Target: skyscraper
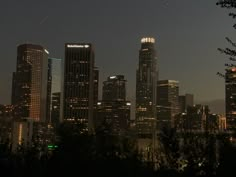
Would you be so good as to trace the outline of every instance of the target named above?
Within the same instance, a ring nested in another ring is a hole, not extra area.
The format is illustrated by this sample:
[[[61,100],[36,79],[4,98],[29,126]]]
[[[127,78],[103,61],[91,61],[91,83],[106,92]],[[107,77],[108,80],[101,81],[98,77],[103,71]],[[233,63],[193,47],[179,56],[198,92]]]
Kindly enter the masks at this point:
[[[179,104],[180,112],[186,112],[188,106],[193,106],[194,104],[194,98],[193,94],[186,94],[184,95],[180,95],[179,98]]]
[[[28,44],[24,44],[17,47],[17,60],[16,71],[13,75],[12,96],[12,103],[15,107],[14,112],[15,118],[25,118],[29,117],[35,121],[40,121],[44,122],[48,119],[49,113],[49,107],[48,103],[50,103],[49,99],[50,99],[51,81],[50,70],[51,67],[48,61],[48,51],[40,45]]]
[[[156,86],[158,78],[157,63],[157,57],[155,47],[155,39],[153,38],[147,37],[141,39],[141,48],[139,51],[139,61],[138,68],[136,74],[136,125],[138,134],[144,135],[148,134],[146,135],[152,134],[153,128],[153,123],[155,120],[156,115],[155,111],[156,103]]]
[[[98,96],[99,82],[99,71],[97,67],[95,67],[94,70],[94,103],[95,109],[94,107],[96,113],[96,108],[98,100]]]
[[[126,133],[129,127],[130,117],[130,109],[131,105],[130,101],[126,101],[126,81],[123,75],[115,75],[107,78],[107,80],[103,82],[103,100],[99,102],[98,103],[97,108],[96,127],[98,130],[102,128],[110,134],[114,134],[119,135]]]
[[[94,131],[93,114],[94,116],[94,97],[95,95],[94,90],[95,78],[94,73],[95,75],[94,60],[94,50],[92,44],[88,43],[66,43],[65,46],[65,54],[64,75],[64,79],[63,112],[63,117],[64,121],[70,121],[80,123],[84,125],[84,129],[80,131],[87,131],[91,132]]]
[[[235,130],[236,128],[236,68],[234,67],[232,68],[228,68],[226,69],[225,80],[225,97],[226,113],[227,129],[230,130]]]
[[[179,82],[174,80],[159,80],[157,86],[157,118],[159,122],[160,127],[166,127],[171,128],[169,127],[174,127],[174,118],[177,113],[179,113],[179,99],[178,101],[179,93]]]

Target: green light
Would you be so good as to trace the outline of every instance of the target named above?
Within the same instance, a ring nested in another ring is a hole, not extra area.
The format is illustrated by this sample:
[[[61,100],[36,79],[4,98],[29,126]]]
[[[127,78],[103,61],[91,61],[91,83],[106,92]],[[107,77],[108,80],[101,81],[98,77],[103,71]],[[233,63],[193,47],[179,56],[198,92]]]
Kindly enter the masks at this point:
[[[53,149],[58,148],[58,145],[49,145],[47,146],[49,149]]]

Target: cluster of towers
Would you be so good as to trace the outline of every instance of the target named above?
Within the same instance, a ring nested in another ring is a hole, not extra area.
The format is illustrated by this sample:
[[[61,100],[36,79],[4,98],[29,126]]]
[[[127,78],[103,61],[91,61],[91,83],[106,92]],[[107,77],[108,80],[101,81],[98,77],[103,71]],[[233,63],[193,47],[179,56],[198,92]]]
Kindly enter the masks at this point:
[[[110,122],[107,120],[103,120],[103,117],[110,117],[111,115],[119,121],[113,126],[120,130],[120,123],[123,127],[127,127],[130,116],[130,109],[131,103],[126,100],[126,81],[123,75],[110,76],[107,81],[104,81],[103,92],[103,97],[102,101],[98,101],[98,93],[99,73],[98,69],[94,66],[95,58],[93,45],[89,43],[67,43],[65,46],[65,60],[54,58],[49,58],[49,53],[46,49],[39,45],[25,44],[18,46],[17,51],[17,63],[16,72],[13,73],[12,92],[12,104],[14,108],[13,116],[16,120],[29,119],[38,122],[43,122],[55,125],[63,121],[80,123],[84,125],[84,131],[89,131],[93,132],[96,126],[101,126],[101,122]],[[118,119],[121,117],[127,116],[121,121]]]
[[[102,86],[102,96],[99,100],[99,71],[95,64],[95,57],[94,46],[90,43],[66,43],[64,47],[65,59],[60,59],[51,57],[48,50],[40,45],[30,44],[23,44],[18,46],[17,51],[17,59],[16,70],[13,74],[12,87],[12,105],[0,107],[0,117],[4,116],[13,117],[13,129],[5,132],[11,132],[13,136],[13,149],[24,140],[30,142],[34,133],[39,137],[46,142],[50,142],[53,129],[63,122],[81,124],[80,129],[81,133],[88,132],[93,134],[100,131],[118,135],[134,135],[141,138],[149,138],[160,131],[164,128],[176,128],[179,132],[186,131],[196,132],[210,130],[217,131],[226,129],[226,119],[228,128],[232,129],[236,126],[235,122],[236,118],[235,99],[235,80],[236,70],[233,68],[226,70],[226,118],[215,114],[211,114],[207,106],[194,105],[193,94],[179,95],[179,81],[173,80],[160,80],[159,77],[157,52],[155,46],[155,39],[150,37],[141,38],[141,46],[139,50],[139,57],[138,66],[136,72],[136,88],[132,88],[135,94],[135,104],[131,105],[131,101],[127,99],[126,91],[127,89],[127,81],[123,75],[112,75],[107,77]],[[131,106],[134,108],[134,116],[131,117]]]
[[[127,132],[133,124],[135,128],[135,133],[141,136],[148,136],[152,135],[154,131],[164,127],[171,128],[180,125],[176,116],[180,113],[186,112],[187,106],[193,106],[193,95],[187,94],[183,96],[179,96],[179,82],[175,80],[158,80],[159,74],[157,64],[157,53],[155,47],[155,39],[150,37],[141,38],[141,47],[139,51],[139,57],[138,68],[136,72],[136,87],[135,118],[131,116],[131,102],[126,99],[126,80],[124,75],[116,75],[110,76],[103,82],[102,95],[101,101],[98,96],[99,89],[99,71],[95,64],[95,54],[93,45],[90,43],[65,43],[65,60],[49,57],[49,51],[40,45],[24,44],[17,47],[17,63],[16,72],[13,73],[12,92],[12,104],[14,108],[14,117],[16,120],[29,119],[35,122],[43,122],[56,126],[61,122],[75,122],[83,125],[80,132],[95,132],[101,130],[116,134],[122,134]],[[199,125],[202,125],[204,115],[202,113]],[[181,117],[181,122],[184,118]]]
[[[126,100],[126,81],[123,75],[118,75],[110,76],[103,83],[102,101],[98,99],[99,70],[95,65],[95,57],[93,44],[88,43],[65,43],[65,57],[63,63],[61,59],[49,57],[49,51],[40,45],[24,44],[17,47],[17,63],[16,72],[13,73],[12,92],[12,104],[14,107],[14,117],[19,118],[29,118],[35,121],[51,123],[55,124],[62,121],[79,122],[85,125],[85,131],[94,131],[95,127],[100,126],[106,121],[113,130],[122,131],[128,128],[130,121],[130,116],[131,102]],[[171,123],[173,116],[178,110],[178,81],[168,80],[158,81],[157,56],[155,46],[155,38],[141,38],[141,48],[139,52],[139,63],[136,75],[136,97],[135,122],[138,132],[144,134],[149,132],[154,120],[161,116],[161,122]],[[63,76],[60,75],[63,70]]]

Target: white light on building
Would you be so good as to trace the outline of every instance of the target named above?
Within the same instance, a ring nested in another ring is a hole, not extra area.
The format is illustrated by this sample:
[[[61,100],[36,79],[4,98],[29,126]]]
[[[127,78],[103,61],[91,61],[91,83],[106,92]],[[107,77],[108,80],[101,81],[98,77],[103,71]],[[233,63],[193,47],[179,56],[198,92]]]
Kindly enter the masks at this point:
[[[154,38],[146,37],[141,39],[141,43],[155,43],[155,39]]]
[[[70,48],[89,48],[89,45],[80,45],[72,44],[74,45],[70,44],[72,45],[68,44],[67,47]]]
[[[45,49],[44,50],[48,55],[49,53],[49,51]]]

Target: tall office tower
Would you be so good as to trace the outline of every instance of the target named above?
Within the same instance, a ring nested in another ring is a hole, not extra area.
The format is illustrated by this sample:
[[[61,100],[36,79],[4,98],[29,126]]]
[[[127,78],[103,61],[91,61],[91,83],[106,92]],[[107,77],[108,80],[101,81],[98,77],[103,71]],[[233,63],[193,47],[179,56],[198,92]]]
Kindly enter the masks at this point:
[[[193,106],[194,104],[194,98],[193,94],[186,94],[184,95],[180,95],[179,98],[179,104],[180,112],[186,112],[188,106]]]
[[[88,43],[66,43],[65,46],[65,54],[64,75],[64,79],[63,112],[63,117],[64,121],[71,121],[83,124],[85,128],[80,132],[88,132],[93,133],[94,129],[94,125],[93,120],[94,116],[94,94],[95,96],[94,87],[95,83],[94,81],[95,77],[94,58],[94,50],[92,44]]]
[[[46,113],[46,117],[45,121],[46,123],[50,123],[51,119],[50,121],[51,117],[50,119],[51,113],[51,97],[52,81],[52,62],[49,58],[48,60],[48,69],[47,84],[47,98],[46,102],[47,100],[46,107],[47,105],[46,111],[47,109]]]
[[[99,71],[97,67],[95,67],[94,70],[94,108],[93,113],[94,111],[93,115],[94,119],[93,118],[94,122],[94,128],[96,128],[96,119],[98,115],[98,103],[97,105],[98,101],[99,83]]]
[[[103,93],[102,97],[103,101],[107,101],[105,100],[112,101],[125,101],[126,99],[126,80],[125,80],[123,75],[117,75],[115,76],[111,76],[107,78],[107,81],[104,81],[103,84]]]
[[[169,128],[174,127],[174,119],[175,115],[179,113],[179,99],[178,101],[179,93],[179,82],[174,80],[159,80],[157,86],[157,115],[160,127],[160,128],[165,127]]]
[[[97,67],[95,67],[94,70],[94,103],[95,107],[96,107],[98,100],[98,96],[99,82],[99,71]]]
[[[139,51],[139,61],[138,68],[136,74],[136,125],[137,133],[140,135],[148,135],[152,134],[154,126],[156,119],[156,86],[158,78],[157,63],[157,57],[155,47],[155,40],[156,39],[147,37],[148,38],[142,38],[141,41],[141,48]]]
[[[12,96],[12,103],[15,107],[14,114],[16,118],[25,118],[29,117],[36,121],[40,121],[45,122],[48,118],[49,112],[48,107],[49,109],[48,103],[50,103],[49,99],[50,99],[49,95],[51,79],[50,72],[50,62],[48,62],[48,51],[40,45],[28,44],[24,44],[17,47],[17,60],[16,71],[13,75]]]
[[[61,90],[62,84],[62,59],[56,58],[49,58],[49,61],[51,65],[51,89],[50,94],[51,92],[50,99],[51,103],[50,104],[50,117],[49,122],[54,124],[56,119],[57,120],[59,121],[60,116],[60,108],[59,110],[59,114],[55,114],[55,109],[54,111],[53,104],[54,104],[53,100],[54,98],[54,102],[56,100],[59,95],[59,98],[61,98],[60,95],[62,88]],[[60,100],[57,100],[57,107],[56,111],[58,111],[58,104],[60,105]],[[59,116],[59,117],[55,117],[55,116]],[[58,121],[57,123],[59,123]],[[55,120],[52,120],[53,119]]]
[[[130,109],[131,105],[130,101],[126,101],[126,80],[125,80],[123,75],[114,75],[116,76],[111,76],[106,79],[108,80],[103,82],[103,100],[99,102],[98,103],[97,107],[96,128],[99,132],[99,129],[104,129],[110,134],[120,135],[124,134],[128,131],[130,119]]]
[[[226,113],[227,129],[230,130],[235,130],[236,128],[236,68],[234,67],[232,68],[230,68],[226,69],[225,80],[225,97]]]

